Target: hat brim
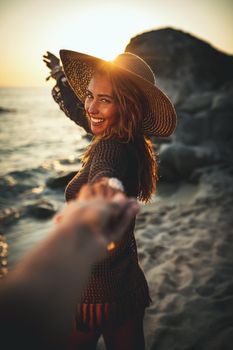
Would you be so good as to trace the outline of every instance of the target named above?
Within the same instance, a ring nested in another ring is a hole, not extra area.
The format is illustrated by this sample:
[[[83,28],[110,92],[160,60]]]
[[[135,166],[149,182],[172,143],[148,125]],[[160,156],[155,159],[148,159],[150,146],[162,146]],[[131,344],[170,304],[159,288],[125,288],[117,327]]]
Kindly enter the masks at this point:
[[[114,61],[110,63],[117,69],[121,71],[130,79],[134,81],[141,89],[147,98],[148,104],[145,108],[145,113],[143,117],[143,133],[149,136],[153,136],[166,137],[171,135],[175,131],[177,120],[176,112],[172,103],[165,93],[164,93],[156,86],[147,80],[136,74],[115,64]],[[90,81],[94,73],[103,63],[108,63],[106,61],[96,57],[81,53],[69,50],[60,50],[60,55],[63,66],[64,72],[72,89],[79,99],[84,103],[86,96],[86,92]]]

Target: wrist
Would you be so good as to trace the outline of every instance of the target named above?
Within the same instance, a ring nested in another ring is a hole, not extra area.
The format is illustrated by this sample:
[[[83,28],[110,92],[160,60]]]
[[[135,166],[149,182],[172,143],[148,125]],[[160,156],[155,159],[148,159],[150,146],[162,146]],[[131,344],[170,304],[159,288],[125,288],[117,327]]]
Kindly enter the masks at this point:
[[[64,75],[63,71],[57,71],[56,73],[52,73],[51,71],[51,77],[58,81],[60,79],[63,77],[64,77]]]
[[[65,224],[61,223],[59,229],[62,235],[69,236],[69,240],[71,240],[74,247],[76,247],[81,256],[84,252],[85,257],[89,256],[90,259],[93,263],[97,259],[98,261],[98,257],[102,257],[105,252],[107,251],[107,247],[108,243],[105,239],[102,234],[85,222],[73,223],[72,222],[68,224],[66,222]]]
[[[54,66],[51,70],[51,74],[55,74],[62,71],[62,67],[59,65]]]
[[[58,65],[55,66],[51,69],[50,76],[55,79],[57,80],[61,78],[63,75],[64,77],[64,73],[62,69],[62,66]]]

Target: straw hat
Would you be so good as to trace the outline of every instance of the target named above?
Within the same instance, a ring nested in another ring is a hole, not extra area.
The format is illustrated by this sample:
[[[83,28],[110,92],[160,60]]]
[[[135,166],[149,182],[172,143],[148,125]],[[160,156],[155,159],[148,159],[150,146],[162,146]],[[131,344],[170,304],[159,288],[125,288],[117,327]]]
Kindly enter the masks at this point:
[[[176,113],[173,105],[169,99],[155,84],[155,77],[153,72],[146,62],[136,55],[128,52],[118,55],[115,60],[108,62],[115,68],[122,71],[128,80],[129,79],[134,81],[144,93],[147,98],[148,104],[145,108],[145,112],[143,118],[143,133],[149,136],[156,136],[165,137],[170,135],[175,130],[176,124]],[[84,102],[86,95],[86,91],[91,78],[98,67],[107,62],[99,58],[81,53],[68,50],[61,50],[60,55],[65,74],[71,87],[80,100]]]

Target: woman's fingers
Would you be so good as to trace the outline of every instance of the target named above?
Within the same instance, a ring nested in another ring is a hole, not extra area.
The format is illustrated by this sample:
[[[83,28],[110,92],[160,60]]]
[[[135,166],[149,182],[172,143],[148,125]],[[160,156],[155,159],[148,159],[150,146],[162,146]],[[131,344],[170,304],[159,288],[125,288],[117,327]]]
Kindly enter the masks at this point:
[[[93,186],[87,185],[83,185],[77,196],[77,200],[82,201],[93,199],[95,196],[95,188],[94,190]]]
[[[122,193],[123,195],[123,192],[117,188],[115,188],[111,186],[109,186],[109,178],[104,177],[92,184],[88,184],[83,186],[79,192],[77,196],[78,201],[79,200],[88,200],[93,198],[97,198],[107,200],[109,201],[112,200],[113,196],[118,193]]]
[[[55,67],[56,66],[60,65],[60,59],[56,56],[50,52],[48,50],[47,53],[43,55],[43,60],[48,67],[49,68],[51,69]]]

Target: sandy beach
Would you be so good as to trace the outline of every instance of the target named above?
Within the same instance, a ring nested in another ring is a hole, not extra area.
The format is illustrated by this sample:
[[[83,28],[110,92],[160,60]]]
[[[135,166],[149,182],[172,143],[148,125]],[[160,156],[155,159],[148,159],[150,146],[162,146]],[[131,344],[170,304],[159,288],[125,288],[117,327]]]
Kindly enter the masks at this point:
[[[201,177],[198,184],[183,183],[179,185],[159,185],[159,191],[163,196],[158,195],[151,204],[143,206],[137,220],[136,233],[140,263],[145,272],[153,302],[146,312],[144,323],[146,350],[228,350],[232,349],[233,329],[233,257],[232,253],[233,237],[233,194],[232,169],[218,169],[214,167]],[[98,348],[100,350],[106,349],[101,339]]]
[[[169,350],[182,349],[209,349],[214,350],[231,349],[233,336],[233,260],[232,255],[233,233],[232,227],[233,221],[233,196],[232,177],[226,172],[219,171],[218,176],[205,175],[197,187],[195,192],[191,193],[190,188],[178,190],[171,198],[146,208],[139,218],[137,233],[140,256],[150,287],[153,303],[147,312],[145,320],[145,330],[147,349]],[[142,226],[143,219],[147,222],[147,229]]]

